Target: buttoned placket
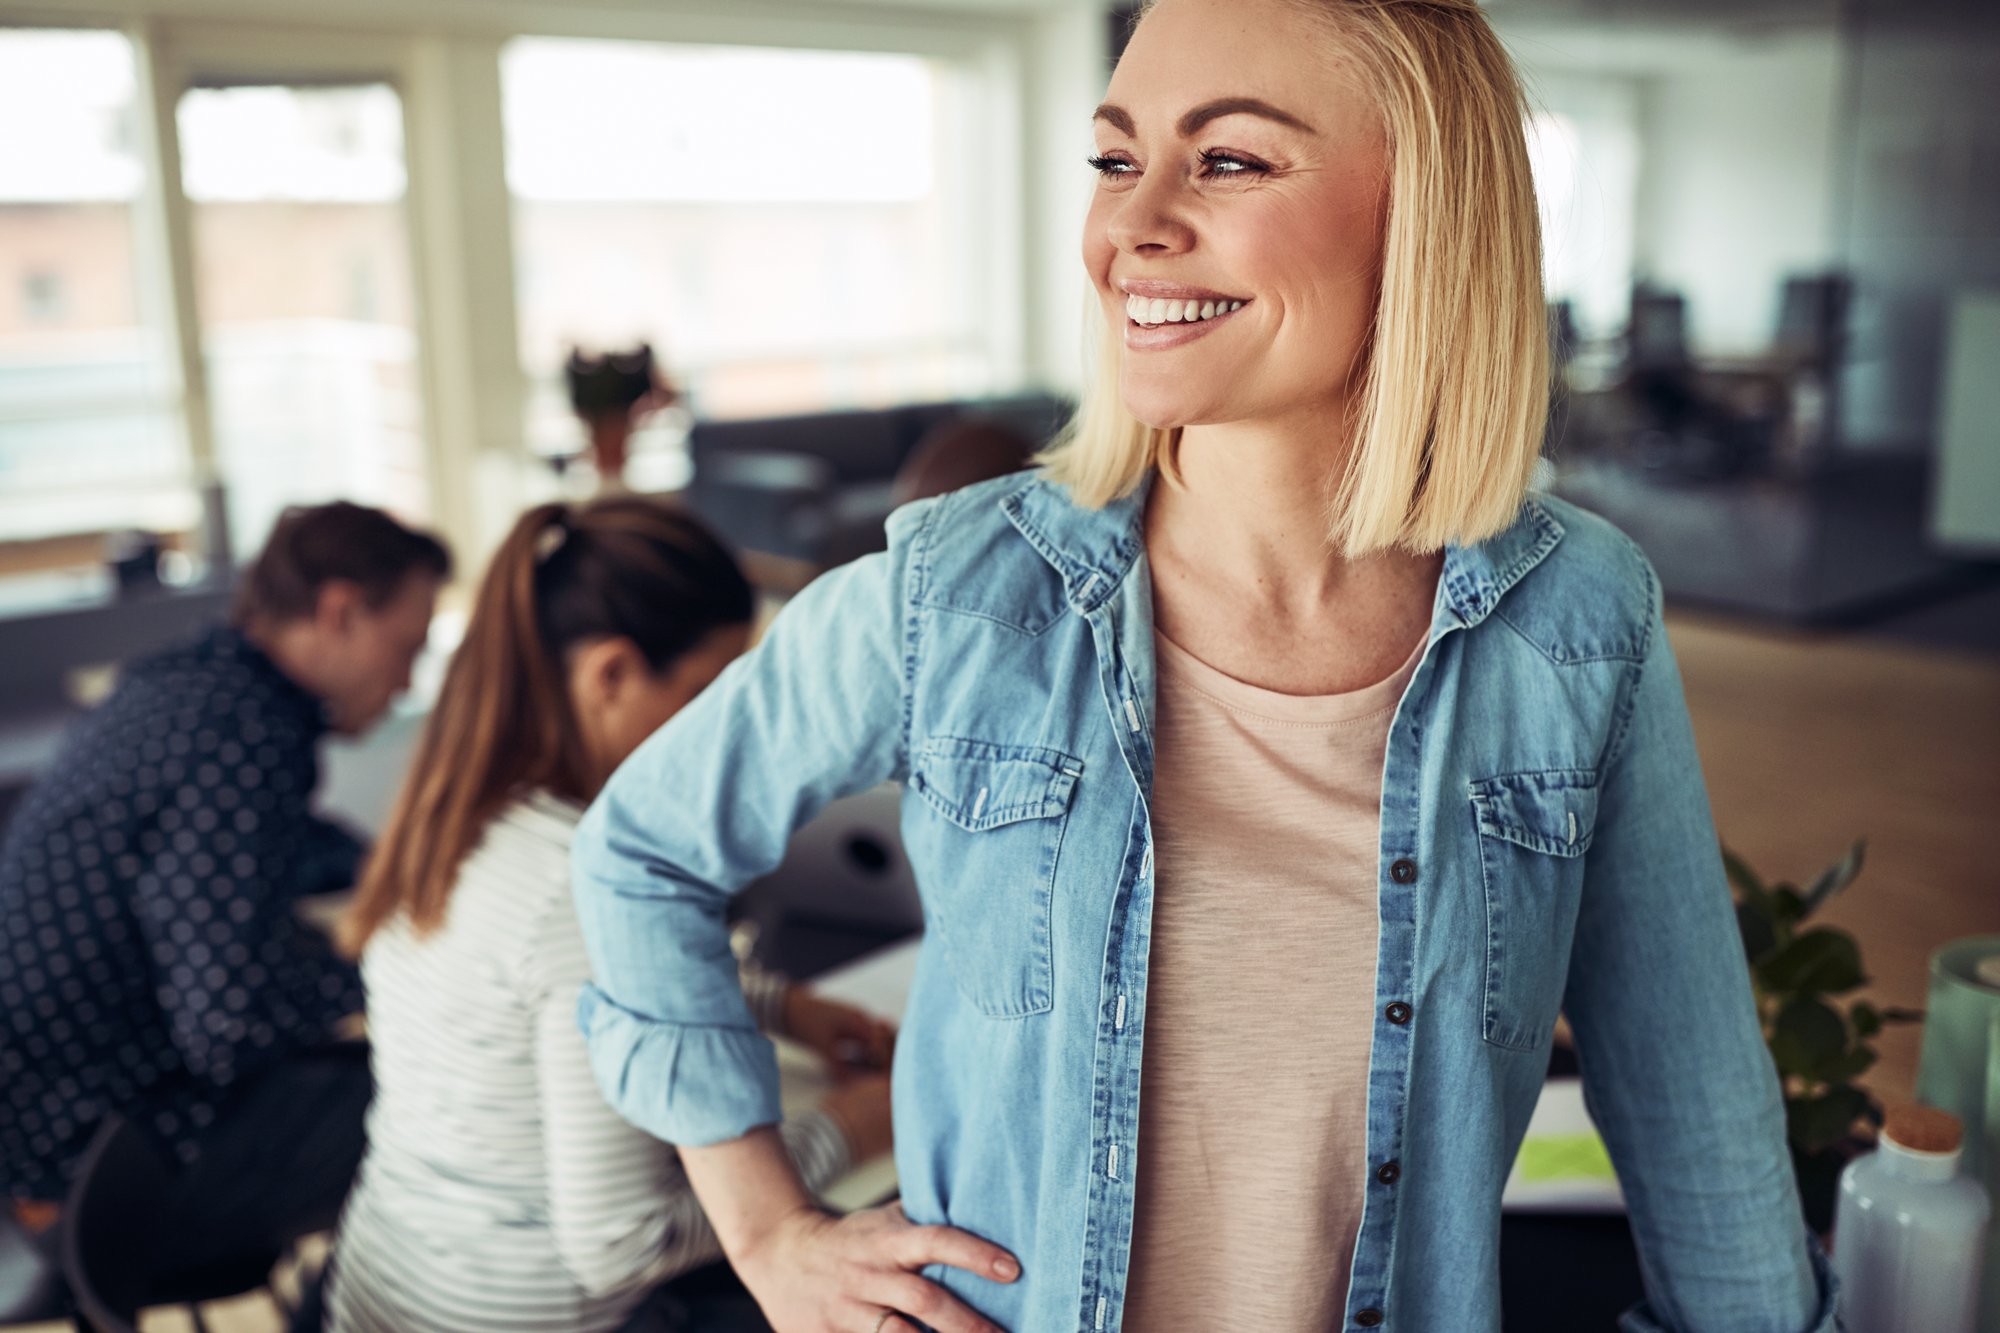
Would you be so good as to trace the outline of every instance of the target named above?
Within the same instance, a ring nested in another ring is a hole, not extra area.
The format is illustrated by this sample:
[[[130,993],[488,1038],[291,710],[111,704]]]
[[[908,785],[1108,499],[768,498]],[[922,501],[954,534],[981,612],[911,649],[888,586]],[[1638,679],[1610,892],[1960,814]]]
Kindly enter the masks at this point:
[[[1436,684],[1442,641],[1468,625],[1441,582],[1433,610],[1433,631],[1395,713],[1385,757],[1378,860],[1379,939],[1376,1014],[1366,1114],[1368,1161],[1373,1163],[1348,1283],[1348,1327],[1370,1329],[1389,1328],[1389,1266],[1399,1209],[1411,1063],[1410,1049],[1419,1015],[1411,1002],[1417,953],[1418,894],[1424,879],[1418,845],[1421,837],[1423,714]]]
[[[1153,843],[1149,809],[1153,763],[1151,679],[1135,680],[1129,662],[1152,662],[1150,588],[1142,557],[1117,581],[1093,571],[1072,585],[1071,605],[1091,627],[1102,700],[1137,794],[1118,892],[1112,906],[1100,990],[1102,1016],[1093,1080],[1093,1128],[1079,1333],[1100,1333],[1114,1325],[1122,1299],[1134,1215],[1138,1102],[1143,1043],[1143,1002],[1153,889]],[[1422,724],[1418,717],[1435,686],[1441,641],[1481,620],[1488,604],[1469,605],[1442,577],[1433,613],[1433,632],[1394,716],[1385,764],[1378,873],[1381,932],[1377,984],[1377,1030],[1373,1044],[1367,1111],[1367,1140],[1372,1182],[1350,1271],[1349,1326],[1388,1328],[1388,1258],[1393,1248],[1410,1075],[1410,1048],[1417,1016],[1411,1000],[1416,961],[1417,894],[1424,878],[1420,860]]]
[[[1151,596],[1145,579],[1128,576],[1111,585],[1093,573],[1073,597],[1073,606],[1090,625],[1103,705],[1136,793],[1118,890],[1112,904],[1100,987],[1101,1015],[1093,1075],[1092,1145],[1079,1328],[1085,1333],[1097,1333],[1116,1324],[1122,1299],[1134,1213],[1143,1002],[1152,902],[1153,848],[1149,806],[1153,759],[1150,682],[1136,678],[1128,663],[1149,660],[1150,606],[1133,604]]]

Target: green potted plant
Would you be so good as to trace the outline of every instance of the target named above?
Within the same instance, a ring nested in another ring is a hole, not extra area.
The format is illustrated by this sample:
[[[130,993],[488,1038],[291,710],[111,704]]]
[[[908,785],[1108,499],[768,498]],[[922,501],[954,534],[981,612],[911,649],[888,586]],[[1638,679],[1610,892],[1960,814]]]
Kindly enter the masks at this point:
[[[1735,894],[1737,918],[1765,1036],[1780,1079],[1786,1107],[1788,1139],[1808,1224],[1822,1236],[1830,1230],[1840,1171],[1872,1139],[1882,1120],[1881,1105],[1855,1081],[1878,1059],[1872,1041],[1887,1024],[1921,1020],[1921,1012],[1840,999],[1868,983],[1857,942],[1849,932],[1823,925],[1807,926],[1807,920],[1858,876],[1864,861],[1864,843],[1859,841],[1803,890],[1789,883],[1767,885],[1747,863],[1724,847],[1723,858]]]

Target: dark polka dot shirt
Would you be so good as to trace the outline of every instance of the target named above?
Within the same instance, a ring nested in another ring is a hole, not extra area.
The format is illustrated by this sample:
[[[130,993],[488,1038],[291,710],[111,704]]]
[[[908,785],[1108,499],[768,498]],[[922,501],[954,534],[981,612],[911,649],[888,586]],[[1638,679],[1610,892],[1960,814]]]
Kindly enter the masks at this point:
[[[222,629],[130,668],[109,700],[73,725],[50,769],[24,798],[0,842],[0,1183],[15,1198],[59,1200],[98,1121],[111,1109],[140,1119],[185,1162],[193,1161],[235,1083],[287,1052],[325,1040],[337,1020],[362,1008],[358,975],[294,914],[294,898],[352,884],[363,849],[350,833],[310,813],[323,708],[235,630]]]

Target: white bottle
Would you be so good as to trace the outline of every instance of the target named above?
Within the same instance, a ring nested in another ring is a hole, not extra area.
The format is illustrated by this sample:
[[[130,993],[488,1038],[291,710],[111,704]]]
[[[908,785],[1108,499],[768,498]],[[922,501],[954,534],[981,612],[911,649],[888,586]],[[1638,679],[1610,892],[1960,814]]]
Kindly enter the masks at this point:
[[[1851,1162],[1841,1176],[1834,1240],[1834,1269],[1841,1283],[1839,1305],[1846,1333],[1974,1333],[1982,1258],[1992,1205],[1979,1182],[1959,1174],[1962,1128],[1956,1117],[1928,1107],[1900,1106],[1889,1109],[1877,1151]]]

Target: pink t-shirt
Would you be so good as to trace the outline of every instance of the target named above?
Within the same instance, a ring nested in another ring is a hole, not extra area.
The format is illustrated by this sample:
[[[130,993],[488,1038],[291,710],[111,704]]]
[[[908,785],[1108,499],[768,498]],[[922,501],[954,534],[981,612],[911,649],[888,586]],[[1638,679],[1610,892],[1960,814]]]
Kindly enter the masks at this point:
[[[1154,789],[1155,889],[1147,989],[1134,1233],[1124,1328],[1142,1333],[1183,1327],[1340,1330],[1366,1179],[1366,1099],[1375,992],[1380,787],[1389,728],[1422,646],[1389,678],[1360,690],[1317,698],[1277,694],[1225,676],[1156,633],[1159,668]]]

